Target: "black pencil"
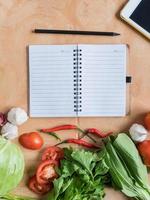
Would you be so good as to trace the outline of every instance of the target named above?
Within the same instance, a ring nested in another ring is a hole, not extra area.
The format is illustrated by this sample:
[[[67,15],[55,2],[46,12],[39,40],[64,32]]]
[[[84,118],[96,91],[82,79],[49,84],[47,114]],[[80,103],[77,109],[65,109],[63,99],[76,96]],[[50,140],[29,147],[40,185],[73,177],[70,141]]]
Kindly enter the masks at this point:
[[[119,33],[111,32],[105,32],[91,31],[87,31],[71,30],[58,30],[42,29],[35,29],[34,32],[36,33],[51,34],[66,34],[81,35],[87,35],[102,36],[116,36],[120,35]]]

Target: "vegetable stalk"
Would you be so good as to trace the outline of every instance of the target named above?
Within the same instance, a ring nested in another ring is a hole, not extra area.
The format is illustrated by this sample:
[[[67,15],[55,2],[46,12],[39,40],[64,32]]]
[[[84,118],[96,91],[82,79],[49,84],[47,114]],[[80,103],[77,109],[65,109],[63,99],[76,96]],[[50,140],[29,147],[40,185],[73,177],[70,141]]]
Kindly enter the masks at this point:
[[[72,139],[68,139],[61,142],[55,145],[57,146],[64,143],[71,143],[80,145],[87,148],[100,148],[100,147],[94,144],[84,141],[85,140],[70,138]]]

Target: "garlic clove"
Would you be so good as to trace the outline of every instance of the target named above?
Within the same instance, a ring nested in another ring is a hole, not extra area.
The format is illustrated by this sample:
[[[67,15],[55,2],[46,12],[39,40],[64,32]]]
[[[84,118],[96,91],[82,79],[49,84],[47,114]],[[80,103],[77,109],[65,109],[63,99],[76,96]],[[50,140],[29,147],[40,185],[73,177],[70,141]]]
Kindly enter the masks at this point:
[[[27,113],[21,108],[12,108],[8,113],[7,117],[8,121],[15,125],[20,125],[27,121],[28,119]]]
[[[143,126],[139,124],[136,123],[132,125],[129,130],[130,135],[133,140],[133,141],[137,142],[141,142],[145,140],[147,138],[148,132],[144,127],[145,126]]]
[[[8,139],[13,139],[17,137],[18,137],[18,127],[8,122],[2,127],[1,132],[2,136]]]

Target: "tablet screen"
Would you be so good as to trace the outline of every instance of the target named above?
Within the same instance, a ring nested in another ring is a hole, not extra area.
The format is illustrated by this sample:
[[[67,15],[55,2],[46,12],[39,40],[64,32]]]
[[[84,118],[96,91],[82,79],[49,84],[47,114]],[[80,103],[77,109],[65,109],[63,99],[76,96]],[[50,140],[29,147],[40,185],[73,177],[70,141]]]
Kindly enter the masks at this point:
[[[150,0],[142,0],[140,4],[137,7],[130,17],[130,18],[144,29],[148,31],[150,34]]]

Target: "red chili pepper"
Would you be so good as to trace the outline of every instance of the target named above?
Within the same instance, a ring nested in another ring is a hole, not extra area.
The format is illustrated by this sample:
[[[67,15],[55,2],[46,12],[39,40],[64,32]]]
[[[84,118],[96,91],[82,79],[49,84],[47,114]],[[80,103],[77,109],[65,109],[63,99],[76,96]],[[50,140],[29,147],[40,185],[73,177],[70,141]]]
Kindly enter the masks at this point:
[[[41,129],[41,131],[46,133],[47,132],[52,132],[64,130],[77,130],[75,129],[79,130],[77,126],[75,125],[59,125],[61,126],[52,127],[54,128]]]
[[[90,128],[86,130],[87,135],[89,133],[90,133],[94,135],[96,135],[101,138],[103,138],[107,137],[113,133],[113,132],[104,133],[97,129],[93,128]]]
[[[52,134],[56,131],[67,130],[77,130],[81,132],[82,134],[83,132],[83,134],[82,138],[83,137],[86,135],[88,136],[86,137],[88,137],[94,142],[96,142],[92,137],[88,135],[86,133],[86,132],[81,129],[75,125],[71,125],[67,124],[69,125],[62,125],[51,128],[43,129],[39,130],[42,132],[51,134],[49,133],[53,133]]]
[[[96,145],[85,141],[80,139],[74,139],[73,138],[65,140],[60,143],[56,144],[56,146],[64,143],[71,143],[76,144],[89,148],[100,148],[100,147]]]

